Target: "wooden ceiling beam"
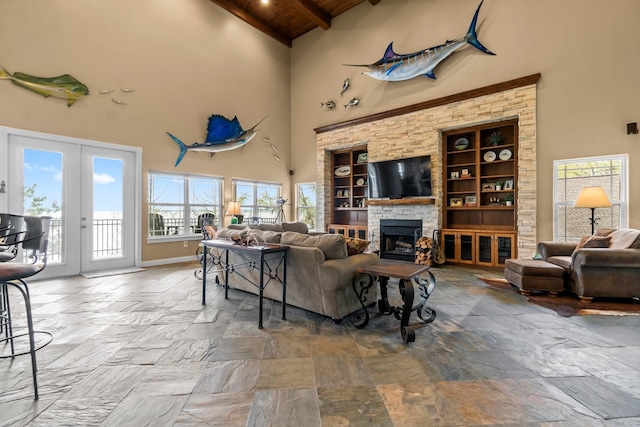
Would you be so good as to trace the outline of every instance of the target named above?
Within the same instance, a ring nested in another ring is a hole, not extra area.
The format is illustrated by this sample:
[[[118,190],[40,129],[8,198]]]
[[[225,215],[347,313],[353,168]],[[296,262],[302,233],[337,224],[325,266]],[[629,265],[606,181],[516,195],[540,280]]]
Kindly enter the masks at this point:
[[[270,26],[265,22],[250,14],[239,7],[236,3],[231,0],[209,0],[213,3],[223,8],[232,14],[259,30],[287,46],[292,48],[292,40],[287,36],[276,29]]]
[[[308,18],[314,23],[327,30],[331,27],[331,16],[311,0],[295,0],[295,4],[299,5],[299,8],[305,15]]]

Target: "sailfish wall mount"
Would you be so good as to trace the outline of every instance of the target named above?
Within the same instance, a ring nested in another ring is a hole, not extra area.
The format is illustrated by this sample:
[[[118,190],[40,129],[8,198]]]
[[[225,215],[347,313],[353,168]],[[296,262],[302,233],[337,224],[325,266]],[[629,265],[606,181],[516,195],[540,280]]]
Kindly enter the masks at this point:
[[[343,64],[349,66],[368,67],[370,71],[362,73],[378,80],[387,81],[404,81],[420,76],[424,76],[435,79],[434,69],[443,61],[455,52],[468,44],[489,55],[496,55],[478,42],[476,27],[478,15],[484,0],[482,0],[477,8],[472,20],[468,31],[465,36],[452,40],[448,40],[443,44],[408,54],[397,54],[393,49],[393,41],[389,44],[383,57],[375,63],[369,64]]]
[[[174,166],[177,166],[182,160],[187,151],[203,151],[208,152],[213,156],[215,153],[239,148],[251,141],[258,131],[257,127],[266,117],[261,120],[255,125],[247,130],[243,130],[237,117],[230,120],[223,116],[215,114],[210,116],[208,120],[207,136],[204,143],[195,143],[190,146],[185,144],[179,139],[167,131],[167,133],[179,146],[181,150]]]

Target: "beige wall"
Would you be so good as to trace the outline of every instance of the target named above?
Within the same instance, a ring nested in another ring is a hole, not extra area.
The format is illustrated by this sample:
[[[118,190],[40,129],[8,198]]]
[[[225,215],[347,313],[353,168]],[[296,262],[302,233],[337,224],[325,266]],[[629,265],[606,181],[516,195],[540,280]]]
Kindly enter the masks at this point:
[[[498,56],[490,56],[471,48],[460,51],[443,62],[436,70],[437,80],[418,78],[403,82],[381,82],[360,74],[367,68],[344,67],[343,63],[370,63],[378,60],[391,40],[397,53],[413,52],[465,35],[478,2],[469,0],[384,0],[375,6],[365,2],[332,21],[332,28],[326,32],[318,28],[296,40],[292,52],[292,165],[296,170],[295,181],[314,181],[316,136],[314,128],[445,96],[480,87],[537,73],[543,74],[537,86],[537,232],[538,239],[551,239],[553,235],[553,160],[616,154],[629,154],[629,183],[640,182],[640,135],[626,135],[626,123],[640,120],[640,88],[636,70],[640,68],[640,27],[636,22],[640,12],[640,2],[633,0],[606,1],[602,0],[486,0],[479,14],[479,40]],[[640,193],[631,185],[630,198],[629,227],[640,228]],[[359,107],[347,110],[341,105],[331,112],[321,108],[319,103],[331,99],[342,105],[354,96],[362,99]],[[339,93],[343,80],[348,77],[353,87],[341,97]]]
[[[283,182],[285,195],[289,194],[290,92],[290,50],[234,17],[208,0],[46,0],[5,0],[0,3],[0,63],[11,72],[17,71],[45,77],[69,73],[88,86],[92,94],[68,108],[63,100],[43,97],[0,80],[0,125],[132,146],[143,147],[143,192],[146,196],[146,171],[153,170],[209,174],[225,177],[225,200],[231,199],[231,179],[237,177]],[[205,140],[207,118],[216,112],[230,118],[237,115],[244,128],[250,127],[267,115],[256,138],[243,149],[217,154],[211,159],[207,153],[188,153],[178,168],[173,168],[179,149],[164,132],[169,131],[188,144]],[[149,261],[190,255],[195,249],[195,244],[183,249],[182,243],[149,244],[143,239],[142,261]],[[270,146],[260,141],[267,135],[280,150],[281,163],[273,159]],[[129,103],[125,107],[111,102],[113,96]],[[112,95],[100,95],[100,89],[117,89]],[[132,94],[118,93],[122,87],[136,89]],[[146,218],[147,207],[144,199],[141,217]],[[142,234],[146,237],[147,221],[143,220]]]
[[[0,125],[120,144],[143,147],[143,189],[146,195],[146,174],[149,169],[212,174],[226,177],[225,200],[231,198],[231,177],[273,180],[285,184],[285,197],[290,194],[294,182],[316,181],[316,137],[314,128],[540,72],[542,77],[538,84],[538,238],[545,239],[552,237],[552,168],[554,159],[629,153],[631,183],[640,180],[640,135],[625,135],[625,123],[640,120],[640,86],[637,82],[640,2],[636,0],[615,0],[615,7],[606,0],[486,0],[480,14],[479,40],[498,55],[491,57],[471,48],[457,53],[437,68],[437,81],[419,78],[404,82],[384,83],[359,74],[366,69],[346,67],[342,63],[368,63],[379,59],[390,40],[398,52],[405,53],[436,45],[465,33],[478,2],[469,0],[383,0],[375,7],[366,1],[332,21],[331,30],[316,29],[296,40],[291,51],[206,0],[93,0],[4,0],[0,4],[0,63],[9,70],[44,76],[69,73],[88,85],[93,93],[68,109],[62,100],[41,97],[0,80]],[[170,131],[188,143],[203,140],[209,114],[237,115],[245,127],[268,115],[257,138],[243,149],[210,157],[205,153],[189,153],[178,168],[173,167],[179,150],[164,132]],[[180,244],[143,244],[143,261],[185,256],[191,253]],[[99,89],[131,87],[137,91],[126,97],[127,106],[115,105]],[[640,229],[640,196],[631,187],[629,225]],[[259,141],[266,135],[279,147],[282,163],[272,159],[269,147]],[[339,105],[333,112],[320,108],[320,103],[333,98]],[[363,100],[355,110],[342,107],[354,95]],[[342,81],[349,76],[353,87],[340,97]],[[287,174],[294,168],[293,181]],[[146,220],[142,232],[146,236]]]

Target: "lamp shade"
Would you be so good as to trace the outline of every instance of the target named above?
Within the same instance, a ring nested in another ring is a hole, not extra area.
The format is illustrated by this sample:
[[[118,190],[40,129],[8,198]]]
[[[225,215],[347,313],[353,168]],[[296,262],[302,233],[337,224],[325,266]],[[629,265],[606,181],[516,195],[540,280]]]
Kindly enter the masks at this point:
[[[603,188],[599,186],[595,186],[591,187],[586,187],[582,188],[574,205],[574,207],[579,208],[596,208],[611,207],[612,205],[610,201]]]
[[[241,207],[240,202],[236,201],[230,201],[228,205],[228,208],[226,212],[226,215],[237,215],[241,214]]]

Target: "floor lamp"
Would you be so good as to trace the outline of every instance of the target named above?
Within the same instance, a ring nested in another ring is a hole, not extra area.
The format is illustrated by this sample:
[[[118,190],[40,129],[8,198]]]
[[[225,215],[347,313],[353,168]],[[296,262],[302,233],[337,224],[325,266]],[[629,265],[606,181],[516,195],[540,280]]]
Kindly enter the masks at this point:
[[[612,205],[603,188],[599,186],[595,186],[591,187],[586,187],[582,188],[574,205],[577,208],[591,208],[591,217],[590,221],[592,234],[594,234],[596,221],[600,218],[594,218],[595,210],[596,208],[611,207]]]

